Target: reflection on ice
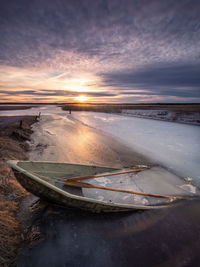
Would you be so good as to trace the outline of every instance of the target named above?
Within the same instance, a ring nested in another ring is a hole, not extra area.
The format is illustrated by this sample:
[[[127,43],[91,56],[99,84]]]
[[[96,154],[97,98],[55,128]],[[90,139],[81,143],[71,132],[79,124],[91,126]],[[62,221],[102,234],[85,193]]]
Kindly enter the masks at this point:
[[[57,115],[46,116],[42,116],[39,122],[33,125],[34,132],[31,138],[32,140],[32,149],[30,153],[30,160],[65,162],[106,166],[115,167],[127,166],[125,164],[132,164],[136,161],[138,165],[144,162],[144,158],[140,155],[136,155],[133,150],[123,145],[119,142],[108,136],[103,135],[95,130],[84,126],[78,122],[72,120],[68,117],[56,114]]]

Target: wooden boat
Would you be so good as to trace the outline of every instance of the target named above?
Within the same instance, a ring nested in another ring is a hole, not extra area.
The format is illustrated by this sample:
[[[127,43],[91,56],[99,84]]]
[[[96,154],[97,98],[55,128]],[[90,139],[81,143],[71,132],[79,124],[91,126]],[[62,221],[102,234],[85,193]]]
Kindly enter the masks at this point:
[[[168,207],[173,202],[178,199],[175,197],[156,194],[150,194],[142,192],[143,191],[137,192],[121,188],[108,187],[97,184],[97,181],[101,177],[108,179],[107,176],[112,180],[112,176],[119,180],[120,174],[122,179],[123,174],[140,171],[136,169],[129,169],[121,170],[113,168],[98,166],[93,166],[76,164],[45,162],[19,161],[12,160],[8,162],[20,184],[28,191],[39,197],[46,199],[61,205],[88,210],[95,212],[114,212],[125,211],[142,210]],[[153,202],[144,202],[144,198],[152,198],[157,200]],[[92,177],[94,182],[96,180],[93,184],[88,182]],[[101,197],[102,192],[106,196],[103,200]],[[86,179],[87,183],[81,181]],[[114,196],[113,200],[108,198]],[[130,201],[126,203],[128,197]]]

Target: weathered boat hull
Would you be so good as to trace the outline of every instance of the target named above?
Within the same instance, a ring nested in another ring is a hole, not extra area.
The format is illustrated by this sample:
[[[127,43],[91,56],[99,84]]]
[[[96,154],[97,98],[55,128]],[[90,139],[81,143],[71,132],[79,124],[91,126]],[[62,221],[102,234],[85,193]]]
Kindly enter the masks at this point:
[[[85,210],[89,210],[95,212],[101,212],[101,211],[106,212],[127,211],[131,209],[129,208],[124,208],[115,206],[100,204],[93,201],[87,202],[89,201],[84,201],[81,199],[75,199],[71,197],[65,196],[62,194],[37,182],[33,180],[28,180],[26,176],[20,173],[15,173],[15,175],[20,184],[28,191],[37,196],[41,198],[46,199],[52,202],[59,204],[63,206],[71,207],[84,209]]]
[[[9,161],[8,163],[11,167],[14,172],[17,179],[20,184],[28,191],[37,196],[41,198],[46,199],[63,206],[77,208],[94,212],[111,212],[130,211],[139,210],[154,209],[166,207],[170,205],[154,206],[134,205],[130,204],[126,204],[110,203],[93,199],[87,198],[83,196],[74,195],[67,192],[51,184],[28,172],[19,166],[18,165],[18,161]],[[82,165],[74,165],[74,167],[78,166]],[[103,167],[102,170],[103,173]],[[56,163],[51,163],[54,164]],[[116,169],[111,169],[114,170]]]

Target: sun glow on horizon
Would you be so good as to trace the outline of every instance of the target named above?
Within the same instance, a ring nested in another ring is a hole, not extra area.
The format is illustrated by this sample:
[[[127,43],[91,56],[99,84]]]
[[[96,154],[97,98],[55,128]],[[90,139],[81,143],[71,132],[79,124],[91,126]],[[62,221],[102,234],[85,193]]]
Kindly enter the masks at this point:
[[[88,99],[88,97],[81,95],[76,97],[75,96],[75,100],[82,102],[89,100]]]

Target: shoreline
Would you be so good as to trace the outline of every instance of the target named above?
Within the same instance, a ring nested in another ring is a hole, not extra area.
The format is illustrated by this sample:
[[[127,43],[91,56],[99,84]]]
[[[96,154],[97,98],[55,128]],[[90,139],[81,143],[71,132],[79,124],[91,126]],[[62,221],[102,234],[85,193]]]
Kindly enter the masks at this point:
[[[137,118],[144,119],[155,120],[159,121],[168,122],[182,124],[196,126],[200,126],[200,122],[189,122],[185,121],[173,120],[163,119],[155,117],[148,117],[137,115],[126,113],[118,113],[120,114],[116,114],[117,115]],[[114,114],[116,113],[112,113]]]
[[[16,106],[8,105],[2,105],[1,103],[0,107],[0,111],[15,110],[24,110],[29,109],[33,106],[23,105],[17,105],[19,106],[15,105]]]
[[[6,163],[8,159],[19,159],[24,160],[28,159],[27,153],[29,150],[29,146],[27,142],[30,140],[30,135],[32,134],[31,125],[36,122],[36,116],[14,116],[12,117],[0,117],[0,173],[1,171],[0,180],[0,234],[1,238],[0,253],[0,266],[9,266],[15,263],[17,258],[20,246],[24,240],[24,235],[20,228],[20,222],[17,218],[18,213],[21,200],[29,194],[26,191],[16,180],[10,168]]]

